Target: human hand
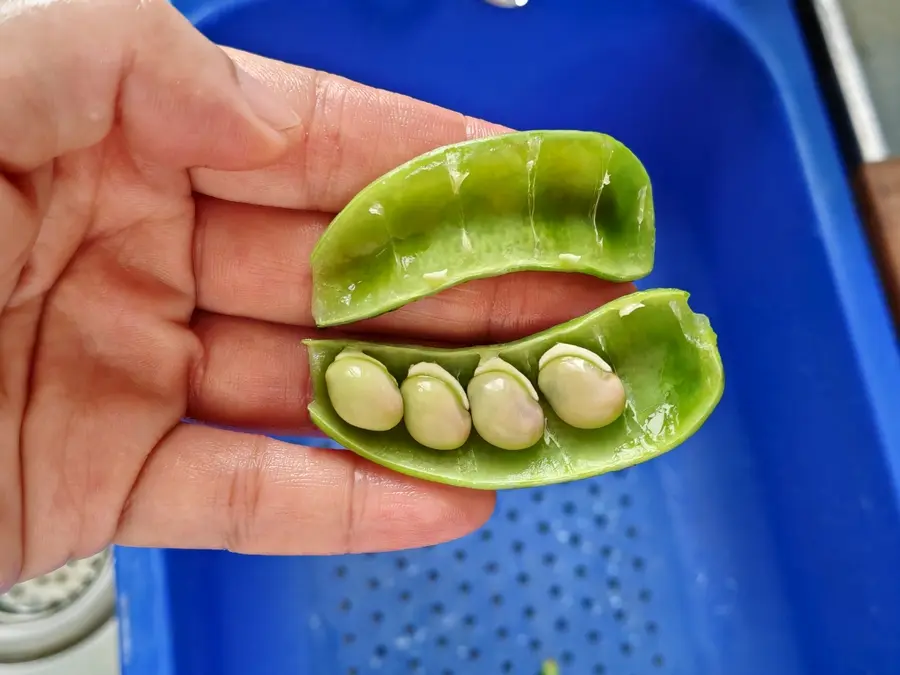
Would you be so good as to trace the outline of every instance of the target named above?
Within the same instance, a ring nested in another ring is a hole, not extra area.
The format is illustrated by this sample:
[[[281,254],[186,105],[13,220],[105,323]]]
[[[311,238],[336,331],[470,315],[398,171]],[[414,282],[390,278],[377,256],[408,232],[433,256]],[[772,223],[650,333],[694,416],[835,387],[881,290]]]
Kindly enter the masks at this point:
[[[456,538],[478,527],[492,513],[494,495],[432,484],[391,473],[348,452],[299,447],[260,435],[312,433],[306,409],[310,393],[303,338],[312,334],[308,254],[329,220],[360,188],[389,169],[436,146],[504,130],[418,101],[249,54],[222,50],[201,36],[165,0],[0,1],[0,590],[113,544],[226,549],[250,553],[317,554],[416,547]],[[353,327],[357,331],[462,343],[513,339],[581,314],[631,289],[576,275],[521,274],[474,282]],[[217,426],[184,423],[184,417]]]

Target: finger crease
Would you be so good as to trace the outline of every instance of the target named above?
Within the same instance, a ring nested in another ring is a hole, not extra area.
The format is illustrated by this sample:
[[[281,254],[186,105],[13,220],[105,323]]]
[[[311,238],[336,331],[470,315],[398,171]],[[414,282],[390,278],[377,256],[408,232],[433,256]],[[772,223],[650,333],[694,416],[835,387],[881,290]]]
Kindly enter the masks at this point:
[[[25,566],[28,554],[27,520],[27,510],[29,487],[26,481],[25,466],[25,434],[26,422],[33,405],[34,382],[36,365],[40,340],[44,327],[46,314],[45,310],[46,296],[42,296],[36,301],[39,303],[38,318],[34,328],[28,363],[17,443],[20,493],[20,528],[19,555],[12,577],[13,583],[22,572]],[[0,577],[0,592],[4,591],[8,581]]]
[[[183,414],[192,408],[194,402],[202,400],[209,360],[209,350],[202,340],[198,339],[197,341],[199,345],[196,354],[189,368],[188,381],[188,394],[186,402],[186,409]]]
[[[175,424],[161,436],[144,458],[142,463],[134,477],[130,489],[128,490],[120,508],[119,516],[111,537],[113,541],[118,537],[118,533],[122,532],[125,528],[130,517],[134,496],[143,480],[148,467],[158,448],[166,444],[170,437],[180,428],[181,424]]]
[[[343,553],[349,553],[355,550],[358,529],[365,507],[366,485],[360,485],[367,481],[366,475],[362,468],[360,458],[354,455],[348,489],[347,510],[345,517]]]
[[[485,307],[487,311],[484,320],[484,327],[483,331],[486,336],[488,341],[492,342],[496,340],[498,334],[502,331],[504,319],[504,315],[497,311],[501,302],[501,296],[504,280],[499,278],[496,283],[486,285],[486,288],[490,289],[486,299]]]
[[[228,522],[225,533],[225,542],[227,550],[235,552],[252,552],[253,542],[263,490],[263,482],[262,478],[264,458],[268,441],[265,437],[255,437],[247,446],[246,456],[238,464],[231,474],[227,504]]]
[[[206,237],[208,232],[206,219],[208,217],[205,209],[198,209],[195,204],[194,214],[195,214],[191,246],[193,277],[195,281],[195,296],[198,306],[202,303],[205,293],[204,282],[205,278],[204,271],[204,257],[203,253],[206,245]]]
[[[312,197],[308,194],[307,198],[316,202],[320,195],[334,195],[333,187],[342,164],[343,148],[343,126],[338,126],[337,131],[328,127],[330,119],[342,120],[347,93],[346,88],[341,86],[332,75],[321,71],[315,71],[313,84],[314,98],[307,135],[304,173],[307,190],[311,182],[309,176],[316,175],[322,176],[321,189],[318,196]],[[321,138],[322,148],[317,147],[312,139]],[[330,114],[328,109],[333,103],[336,109],[335,114]],[[322,158],[330,158],[329,162],[322,162]]]

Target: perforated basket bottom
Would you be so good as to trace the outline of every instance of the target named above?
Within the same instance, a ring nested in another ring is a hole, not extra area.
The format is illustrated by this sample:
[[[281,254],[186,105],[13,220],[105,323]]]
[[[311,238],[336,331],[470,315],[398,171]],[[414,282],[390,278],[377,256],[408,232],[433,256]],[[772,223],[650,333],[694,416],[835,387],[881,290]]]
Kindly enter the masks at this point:
[[[34,619],[39,619],[64,609],[80,598],[99,577],[105,565],[109,563],[110,553],[108,549],[87,558],[71,561],[61,568],[44,575],[13,586],[6,594],[0,594],[0,623],[15,621],[19,622]]]
[[[343,557],[315,564],[317,603],[308,620],[314,643],[338,641],[338,675],[381,673],[426,675],[537,674],[544,659],[556,658],[564,675],[631,675],[691,672],[689,621],[681,621],[683,603],[666,565],[672,554],[672,540],[656,482],[645,466],[569,485],[501,493],[494,518],[482,530],[458,542],[410,552]]]

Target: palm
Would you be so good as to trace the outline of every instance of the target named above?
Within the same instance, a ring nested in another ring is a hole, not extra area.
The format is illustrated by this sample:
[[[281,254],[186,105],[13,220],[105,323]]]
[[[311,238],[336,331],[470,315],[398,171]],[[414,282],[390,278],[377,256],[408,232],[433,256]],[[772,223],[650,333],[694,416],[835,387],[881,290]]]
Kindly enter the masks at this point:
[[[25,483],[42,486],[34,494],[34,538],[51,546],[55,555],[83,555],[103,547],[114,535],[125,500],[149,454],[186,412],[190,377],[203,349],[188,325],[197,301],[191,255],[195,210],[188,173],[158,165],[138,166],[115,130],[98,145],[55,159],[46,213],[34,248],[11,296],[0,339],[19,353],[4,355],[3,362],[31,361],[30,382],[23,377],[11,391],[15,407],[23,410],[20,443]]]
[[[279,105],[261,104],[221,51],[203,39],[165,3],[140,2],[140,16],[128,0],[17,4],[0,24],[0,42],[6,48],[0,78],[0,588],[116,542],[130,545],[207,547],[271,553],[329,553],[419,546],[461,536],[486,519],[494,497],[412,480],[366,463],[354,455],[293,446],[255,434],[181,422],[186,416],[215,426],[292,434],[308,432],[308,371],[301,338],[313,332],[307,260],[315,241],[333,215],[365,184],[400,163],[436,146],[499,130],[447,110],[246,54],[231,53],[232,60],[268,84]],[[512,339],[570,318],[630,289],[567,274],[550,284],[536,274],[475,282],[355,327],[417,339],[467,342]],[[42,78],[3,77],[7,65],[28,64]],[[21,102],[45,102],[36,121]],[[106,60],[92,59],[101,42]]]

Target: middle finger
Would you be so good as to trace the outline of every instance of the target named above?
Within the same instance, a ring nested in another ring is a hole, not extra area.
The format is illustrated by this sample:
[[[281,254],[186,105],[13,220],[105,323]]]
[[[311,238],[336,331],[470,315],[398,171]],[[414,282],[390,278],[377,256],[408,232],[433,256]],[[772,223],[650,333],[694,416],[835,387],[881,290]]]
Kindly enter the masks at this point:
[[[209,312],[304,327],[314,327],[311,311],[312,282],[309,258],[315,243],[333,216],[326,214],[256,206],[200,197],[197,202],[194,260],[198,307]],[[524,272],[468,282],[394,311],[353,325],[353,331],[409,336],[420,339],[462,343],[508,341],[549,327],[585,313],[633,289],[632,284],[615,284],[582,274],[537,272]]]

